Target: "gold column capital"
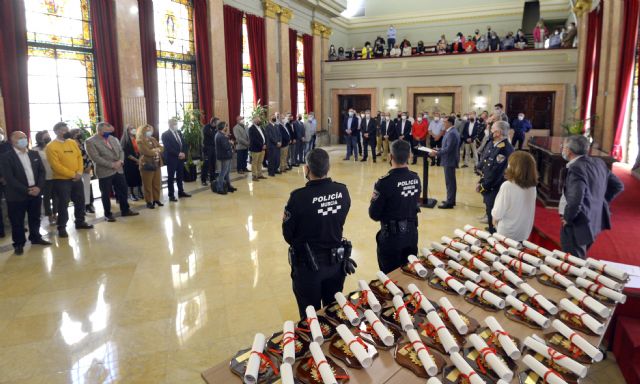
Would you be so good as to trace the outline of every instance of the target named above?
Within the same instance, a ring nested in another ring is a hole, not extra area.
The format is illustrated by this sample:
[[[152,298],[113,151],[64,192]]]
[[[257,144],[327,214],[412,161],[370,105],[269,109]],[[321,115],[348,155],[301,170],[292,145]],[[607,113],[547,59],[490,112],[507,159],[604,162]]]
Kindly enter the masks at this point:
[[[332,32],[332,28],[325,26],[325,30],[322,33],[322,37],[325,38],[329,38],[331,36]]]
[[[313,35],[318,36],[320,36],[327,33],[331,34],[331,28],[328,27],[323,24],[316,21],[312,21],[311,25],[312,27]]]
[[[274,1],[270,0],[263,0],[263,2],[265,17],[275,19],[278,14],[281,13],[282,9],[280,5],[276,4]]]
[[[574,13],[579,17],[583,16],[585,13],[589,13],[591,9],[592,4],[592,0],[577,0],[575,5],[573,9]]]
[[[290,9],[283,7],[281,7],[280,15],[280,19],[281,23],[283,23],[288,24],[291,19],[293,16],[293,11]]]

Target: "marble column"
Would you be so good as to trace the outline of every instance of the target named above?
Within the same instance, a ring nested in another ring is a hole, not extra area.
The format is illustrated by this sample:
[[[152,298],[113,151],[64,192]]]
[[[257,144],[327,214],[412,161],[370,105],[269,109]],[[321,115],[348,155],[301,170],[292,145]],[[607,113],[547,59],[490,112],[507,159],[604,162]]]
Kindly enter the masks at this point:
[[[279,52],[280,72],[280,83],[281,95],[280,99],[281,113],[291,112],[290,76],[289,53],[289,22],[293,14],[291,10],[283,7],[280,13],[280,22],[279,26],[280,30],[280,48]]]
[[[266,38],[266,48],[267,58],[266,69],[267,73],[268,105],[269,115],[281,109],[280,98],[280,83],[278,69],[278,59],[279,53],[277,21],[276,18],[281,11],[281,7],[270,0],[263,0],[264,7]],[[264,103],[263,99],[260,103]]]
[[[314,103],[314,111],[318,124],[318,130],[326,129],[326,120],[323,114],[322,101],[321,85],[322,79],[322,33],[326,26],[316,22],[312,22],[313,38],[313,79],[314,93],[313,97]]]
[[[324,101],[323,94],[325,94],[325,85],[321,75],[319,81],[313,85],[317,86],[316,94],[318,95],[317,102],[320,107],[320,114],[318,117],[322,119],[322,124],[327,125],[327,119],[329,116],[329,106],[327,105],[325,106],[323,102]],[[320,57],[319,61],[321,70],[321,74],[324,74],[324,70],[325,60],[328,56],[329,46],[329,39],[331,35],[332,31],[330,27],[325,27],[321,34],[321,48]]]
[[[209,38],[212,69],[213,89],[214,115],[225,121],[229,122],[231,127],[235,124],[235,116],[228,116],[228,105],[227,82],[225,52],[224,27],[223,0],[208,0],[209,22]]]
[[[586,63],[586,55],[587,51],[585,42],[578,44],[578,66],[576,84],[578,85],[577,90],[577,94],[575,106],[575,113],[574,118],[579,119],[583,111],[582,110],[581,100],[585,91],[583,81]],[[588,33],[588,14],[577,15],[577,20],[578,36],[580,36],[581,42],[586,41],[586,37]]]

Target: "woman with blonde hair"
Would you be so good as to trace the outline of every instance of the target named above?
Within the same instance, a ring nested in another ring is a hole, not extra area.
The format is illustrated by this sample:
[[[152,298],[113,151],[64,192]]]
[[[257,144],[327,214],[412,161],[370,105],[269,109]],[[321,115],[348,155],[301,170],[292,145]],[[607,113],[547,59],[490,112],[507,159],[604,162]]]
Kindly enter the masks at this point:
[[[538,174],[535,160],[530,153],[522,151],[517,151],[509,156],[507,168],[505,172],[506,181],[501,186],[496,198],[494,207],[491,212],[497,232],[516,241],[527,240],[533,227],[537,194],[536,187],[538,180]]]
[[[163,164],[161,155],[164,151],[164,147],[160,145],[158,141],[153,137],[154,129],[151,125],[146,124],[139,127],[136,133],[136,140],[140,155],[139,162],[139,166],[144,192],[144,198],[149,209],[154,209],[154,205],[161,206],[165,205],[160,202],[161,190],[161,168]]]

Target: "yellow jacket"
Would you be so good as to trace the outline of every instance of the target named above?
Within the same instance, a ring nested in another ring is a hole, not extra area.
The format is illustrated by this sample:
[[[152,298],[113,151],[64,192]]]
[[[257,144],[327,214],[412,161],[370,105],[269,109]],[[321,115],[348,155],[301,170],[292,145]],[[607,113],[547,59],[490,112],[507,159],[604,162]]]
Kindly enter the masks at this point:
[[[83,172],[83,161],[81,152],[77,144],[74,140],[68,139],[63,142],[56,140],[51,141],[46,147],[47,158],[53,171],[53,179],[60,179],[64,180],[69,179],[73,179],[77,173],[82,174]]]

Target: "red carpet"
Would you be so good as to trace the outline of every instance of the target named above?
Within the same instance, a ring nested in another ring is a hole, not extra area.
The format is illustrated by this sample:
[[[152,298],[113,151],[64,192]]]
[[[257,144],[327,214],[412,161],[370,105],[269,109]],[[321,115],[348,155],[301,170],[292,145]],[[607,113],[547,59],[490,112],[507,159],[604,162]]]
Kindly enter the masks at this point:
[[[621,179],[625,186],[625,190],[614,200],[611,207],[612,217],[612,230],[601,232],[588,252],[588,256],[610,261],[636,265],[640,265],[640,253],[637,248],[640,240],[640,181],[632,175],[630,170],[621,166],[614,165],[613,171]],[[561,224],[557,208],[547,209],[537,204],[534,225],[534,229],[530,240],[544,246],[559,249]]]

